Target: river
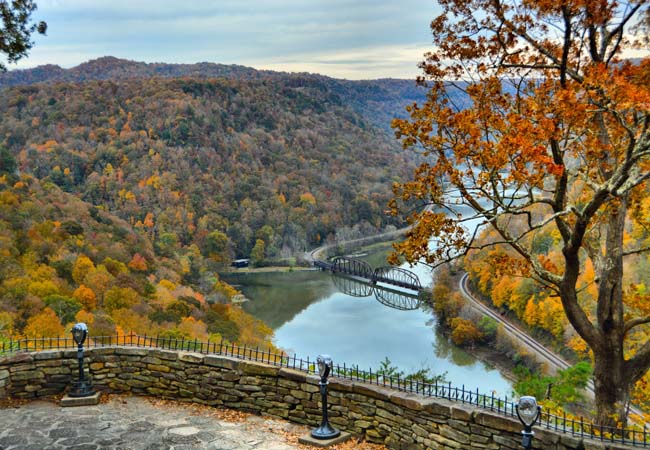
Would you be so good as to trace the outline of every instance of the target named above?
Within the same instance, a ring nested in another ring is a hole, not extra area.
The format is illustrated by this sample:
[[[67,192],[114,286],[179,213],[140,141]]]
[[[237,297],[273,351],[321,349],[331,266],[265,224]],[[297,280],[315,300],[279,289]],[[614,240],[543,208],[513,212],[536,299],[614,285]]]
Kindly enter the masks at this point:
[[[410,373],[426,367],[434,375],[446,373],[445,379],[453,384],[487,393],[494,391],[500,396],[512,394],[511,383],[495,368],[477,359],[452,343],[438,331],[434,313],[424,304],[413,310],[399,310],[380,303],[370,287],[358,286],[362,294],[371,293],[364,297],[356,297],[360,292],[341,292],[331,274],[317,271],[298,271],[285,273],[225,274],[224,279],[236,285],[249,300],[242,305],[245,310],[266,323],[275,331],[275,344],[288,352],[312,359],[322,353],[330,354],[337,364],[358,365],[360,369],[376,369],[386,357],[403,372]],[[423,284],[430,283],[430,273],[420,266],[417,271]],[[370,255],[365,258],[376,268],[381,255]]]

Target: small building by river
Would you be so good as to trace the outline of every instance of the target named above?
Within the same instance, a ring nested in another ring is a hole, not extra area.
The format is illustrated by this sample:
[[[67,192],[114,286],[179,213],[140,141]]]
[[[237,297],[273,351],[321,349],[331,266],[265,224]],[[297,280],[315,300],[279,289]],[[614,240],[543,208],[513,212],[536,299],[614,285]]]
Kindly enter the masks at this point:
[[[250,261],[250,259],[236,259],[238,260],[234,260],[231,264],[231,267],[238,268],[244,268],[249,267]]]

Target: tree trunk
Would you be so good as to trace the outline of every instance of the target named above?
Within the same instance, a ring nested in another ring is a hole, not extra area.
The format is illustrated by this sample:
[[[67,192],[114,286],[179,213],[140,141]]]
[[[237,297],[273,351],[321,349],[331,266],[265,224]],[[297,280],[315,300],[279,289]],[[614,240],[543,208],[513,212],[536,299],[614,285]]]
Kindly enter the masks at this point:
[[[605,239],[602,253],[594,255],[594,265],[597,269],[598,293],[595,324],[582,308],[578,299],[577,282],[581,266],[580,259],[581,246],[574,242],[564,248],[565,272],[560,294],[567,317],[580,336],[588,343],[594,354],[594,378],[596,413],[596,421],[598,425],[614,427],[626,423],[630,389],[634,381],[631,375],[625,373],[624,345],[625,327],[623,316],[623,241],[627,200],[623,197],[611,202],[604,227]]]
[[[626,423],[629,398],[630,385],[623,371],[623,361],[621,355],[607,354],[602,355],[595,355],[594,382],[596,414],[595,423],[603,426],[616,427]]]
[[[594,372],[595,384],[595,398],[597,410],[597,423],[601,425],[615,426],[619,423],[625,425],[627,418],[627,405],[631,382],[624,370],[624,354],[623,345],[624,339],[623,294],[622,284],[623,276],[623,241],[627,200],[622,198],[612,205],[607,227],[604,255],[598,291],[597,314],[598,327],[600,338],[598,345],[593,349],[595,362]]]

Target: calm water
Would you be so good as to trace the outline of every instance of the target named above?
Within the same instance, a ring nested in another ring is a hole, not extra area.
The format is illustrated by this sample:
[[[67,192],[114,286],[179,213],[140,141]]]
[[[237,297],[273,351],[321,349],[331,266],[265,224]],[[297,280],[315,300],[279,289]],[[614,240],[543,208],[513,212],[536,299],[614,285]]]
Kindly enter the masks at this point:
[[[425,306],[406,311],[388,307],[379,302],[376,296],[358,297],[340,291],[330,274],[311,271],[307,272],[252,274],[223,277],[237,286],[251,300],[243,304],[245,310],[265,322],[275,330],[275,343],[280,347],[301,357],[315,358],[320,353],[329,353],[337,363],[356,364],[362,369],[378,368],[381,361],[388,357],[393,364],[408,373],[428,367],[434,375],[447,372],[446,379],[456,385],[487,392],[496,391],[501,395],[511,395],[511,384],[496,369],[478,360],[453,344],[437,330],[433,312]],[[424,268],[416,268],[421,280],[431,279]],[[372,292],[370,286],[358,285],[356,294]]]

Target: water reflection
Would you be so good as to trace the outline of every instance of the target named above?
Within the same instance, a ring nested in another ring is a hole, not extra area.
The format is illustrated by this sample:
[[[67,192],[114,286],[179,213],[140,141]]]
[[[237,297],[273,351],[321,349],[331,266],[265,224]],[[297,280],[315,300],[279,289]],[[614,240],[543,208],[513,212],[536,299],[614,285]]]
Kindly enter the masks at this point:
[[[250,300],[242,305],[244,309],[268,323],[275,331],[275,343],[287,351],[312,358],[321,353],[331,354],[340,363],[356,364],[365,369],[376,369],[381,361],[388,357],[394,365],[409,373],[428,367],[434,375],[446,373],[446,378],[456,384],[477,387],[483,392],[497,391],[507,395],[510,391],[510,384],[498,371],[479,361],[452,343],[438,331],[434,313],[425,302],[419,302],[419,308],[410,309],[418,301],[401,292],[398,298],[367,284],[334,278],[328,273],[310,271],[306,272],[253,274],[227,277],[228,281],[235,283]],[[388,299],[391,307],[386,307],[384,302]]]
[[[368,297],[374,294],[376,300],[385,306],[396,309],[405,311],[414,310],[420,306],[420,302],[417,296],[379,285],[374,285],[355,278],[349,277],[339,274],[332,274],[332,279],[335,285],[341,292],[354,297]]]
[[[335,286],[342,292],[354,297],[367,297],[372,295],[374,290],[372,285],[353,278],[341,276],[343,275],[332,274],[332,279]]]
[[[260,319],[275,330],[281,327],[314,303],[327,298],[339,291],[327,277],[313,271],[297,271],[284,273],[259,273],[255,274],[243,272],[238,273],[224,274],[223,279],[234,285],[243,292],[250,301],[243,303],[243,309],[255,317]]]
[[[449,339],[444,338],[443,336],[439,336],[434,347],[434,353],[437,358],[451,361],[457,366],[463,367],[464,366],[471,366],[477,362],[476,358],[452,343]],[[491,368],[487,365],[485,365],[486,369]],[[437,335],[439,333],[436,329]]]

